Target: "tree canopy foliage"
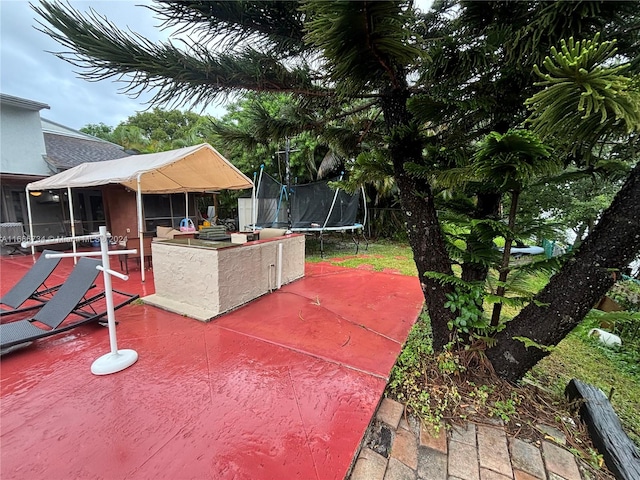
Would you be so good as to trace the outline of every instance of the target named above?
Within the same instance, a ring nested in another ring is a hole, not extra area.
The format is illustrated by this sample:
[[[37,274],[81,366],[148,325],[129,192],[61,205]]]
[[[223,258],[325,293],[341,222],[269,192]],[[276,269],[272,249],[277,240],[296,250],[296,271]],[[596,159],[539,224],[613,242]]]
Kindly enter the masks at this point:
[[[152,111],[138,112],[114,128],[101,123],[97,125],[91,124],[81,128],[81,131],[118,144],[125,148],[143,153],[150,153],[193,145],[204,142],[209,134],[212,117],[202,116],[190,111],[184,112],[177,110],[166,111],[156,107]]]

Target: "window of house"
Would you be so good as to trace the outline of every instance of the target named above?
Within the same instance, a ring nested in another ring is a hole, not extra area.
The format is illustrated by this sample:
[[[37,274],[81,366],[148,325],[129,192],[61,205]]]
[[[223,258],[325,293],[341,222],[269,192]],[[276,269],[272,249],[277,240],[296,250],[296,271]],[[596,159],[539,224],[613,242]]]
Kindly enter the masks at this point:
[[[28,224],[28,218],[26,210],[26,198],[24,190],[13,188],[2,188],[2,197],[1,222],[20,222],[24,224]]]
[[[147,194],[143,195],[143,199],[144,213],[146,221],[146,231],[155,231],[157,226],[166,226],[175,228],[179,228],[181,220],[185,217],[185,198],[183,193],[177,194]],[[190,208],[191,218],[193,219],[194,206],[190,202]]]

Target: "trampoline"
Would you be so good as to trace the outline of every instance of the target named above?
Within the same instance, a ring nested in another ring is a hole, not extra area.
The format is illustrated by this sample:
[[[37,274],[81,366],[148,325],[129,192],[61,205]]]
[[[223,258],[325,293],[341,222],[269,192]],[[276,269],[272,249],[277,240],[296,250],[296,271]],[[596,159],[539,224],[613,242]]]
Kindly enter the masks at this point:
[[[363,190],[350,194],[341,189],[332,189],[329,185],[330,180],[303,184],[292,185],[287,192],[287,187],[262,170],[257,183],[253,209],[255,217],[253,225],[247,227],[256,229],[267,228],[285,228],[295,233],[313,234],[319,238],[321,256],[324,256],[324,235],[330,232],[350,233],[357,253],[360,249],[360,236],[368,249],[368,241],[364,233],[366,218],[366,202]],[[361,202],[364,221],[356,222]]]

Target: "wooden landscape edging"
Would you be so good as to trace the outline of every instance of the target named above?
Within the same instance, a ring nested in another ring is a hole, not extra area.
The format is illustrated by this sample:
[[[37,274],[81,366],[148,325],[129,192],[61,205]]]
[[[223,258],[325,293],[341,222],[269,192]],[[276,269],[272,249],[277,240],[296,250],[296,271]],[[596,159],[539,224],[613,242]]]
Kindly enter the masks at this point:
[[[571,401],[580,400],[579,414],[587,427],[595,446],[602,455],[607,466],[618,480],[640,480],[640,452],[624,431],[618,418],[609,401],[601,389],[572,378],[565,390],[566,395]]]

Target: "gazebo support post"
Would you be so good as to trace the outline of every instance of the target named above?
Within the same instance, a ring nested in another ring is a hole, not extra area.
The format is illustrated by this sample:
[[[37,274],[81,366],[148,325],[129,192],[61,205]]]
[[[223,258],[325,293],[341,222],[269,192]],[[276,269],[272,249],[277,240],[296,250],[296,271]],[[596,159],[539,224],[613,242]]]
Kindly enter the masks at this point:
[[[72,240],[72,250],[74,254],[77,253],[77,246],[75,238],[76,237],[74,213],[72,195],[70,187],[67,187],[67,191],[68,201],[70,216],[70,223],[71,237],[75,239]],[[77,258],[76,256],[73,257],[74,265],[77,264]]]
[[[26,195],[27,210],[29,223],[29,235],[30,237],[29,239],[32,243],[34,239],[33,236],[33,227],[32,212],[30,198],[30,191],[27,185],[25,189]],[[35,254],[35,246],[31,244],[31,251],[32,255]]]
[[[144,241],[143,218],[142,200],[141,185],[141,174],[138,174],[137,179],[137,208],[138,224],[138,228],[140,251],[141,280],[142,284],[146,280],[145,276],[144,261]]]

